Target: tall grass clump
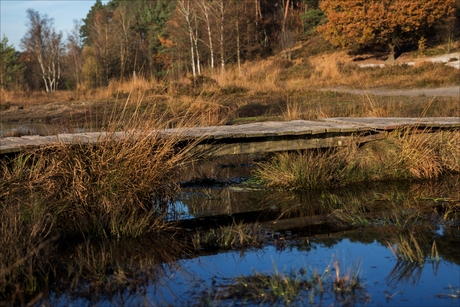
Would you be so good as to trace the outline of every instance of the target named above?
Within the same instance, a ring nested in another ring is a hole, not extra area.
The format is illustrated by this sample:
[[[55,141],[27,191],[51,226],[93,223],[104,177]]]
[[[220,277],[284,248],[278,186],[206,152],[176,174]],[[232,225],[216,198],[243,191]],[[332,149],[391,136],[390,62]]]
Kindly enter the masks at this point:
[[[250,92],[257,93],[263,92],[267,93],[276,92],[279,88],[279,81],[286,68],[291,64],[287,61],[277,57],[275,57],[265,60],[261,60],[254,62],[247,62],[242,65],[240,70],[238,67],[228,67],[224,75],[220,74],[215,76],[218,84],[224,87],[230,87],[250,89]]]
[[[173,212],[172,199],[176,190],[175,177],[178,167],[190,158],[189,151],[191,143],[179,148],[178,143],[182,141],[180,133],[167,136],[158,129],[162,127],[152,120],[140,118],[131,120],[131,128],[122,134],[113,128],[102,134],[97,142],[91,143],[81,140],[76,144],[60,144],[25,152],[11,158],[4,158],[0,163],[0,218],[2,222],[0,230],[0,293],[36,293],[38,276],[45,275],[47,265],[43,264],[46,254],[57,246],[56,239],[70,240],[74,238],[103,238],[138,237],[142,235],[155,233],[167,229],[169,214]],[[21,292],[14,290],[15,285],[21,285]]]
[[[338,148],[331,149],[326,152],[320,151],[311,151],[304,153],[284,153],[276,155],[271,161],[261,163],[261,167],[254,175],[269,186],[290,189],[319,189],[361,182],[406,179],[421,179],[436,178],[443,174],[460,172],[460,131],[433,133],[412,134],[407,131],[388,135],[385,140],[371,142],[360,146],[353,144]]]
[[[165,211],[164,207],[174,191],[174,175],[176,167],[186,159],[186,150],[179,151],[176,147],[179,136],[164,137],[158,132],[150,133],[146,131],[132,130],[122,135],[115,133],[108,133],[97,143],[87,144],[81,143],[74,145],[63,144],[21,155],[3,166],[2,191],[9,191],[1,195],[0,201],[5,207],[19,206],[23,200],[37,199],[40,207],[54,216],[56,220],[53,228],[65,233],[88,233],[100,236],[135,236],[158,229],[160,220],[158,217]]]

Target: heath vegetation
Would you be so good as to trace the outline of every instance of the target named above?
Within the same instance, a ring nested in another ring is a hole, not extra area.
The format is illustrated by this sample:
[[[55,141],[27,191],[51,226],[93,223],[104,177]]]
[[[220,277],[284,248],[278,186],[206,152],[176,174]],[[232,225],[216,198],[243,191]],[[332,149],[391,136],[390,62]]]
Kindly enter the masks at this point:
[[[311,151],[304,153],[285,153],[277,155],[270,161],[261,163],[261,169],[257,171],[257,177],[269,186],[290,189],[318,189],[346,185],[359,182],[400,180],[401,179],[432,179],[447,173],[458,173],[460,169],[460,135],[458,131],[429,134],[431,133],[411,134],[405,131],[388,135],[384,141],[371,142],[363,145],[353,144],[324,151]]]
[[[388,65],[383,68],[360,68],[355,64],[368,61],[381,62],[388,56],[400,63],[425,55],[434,55],[458,51],[458,1],[427,0],[420,6],[417,1],[360,1],[352,3],[341,0],[325,0],[283,1],[278,5],[266,0],[240,1],[179,0],[175,1],[110,1],[105,4],[98,0],[82,22],[77,22],[66,38],[54,26],[51,18],[32,9],[27,10],[28,31],[20,43],[25,52],[19,52],[3,37],[1,52],[2,56],[1,101],[2,122],[24,121],[61,124],[66,128],[87,125],[100,128],[108,124],[109,114],[122,111],[129,115],[136,109],[131,106],[143,101],[143,107],[172,119],[198,112],[208,113],[208,121],[200,124],[236,123],[266,120],[312,119],[337,116],[419,116],[429,100],[424,97],[410,98],[375,97],[370,105],[368,98],[342,94],[316,92],[320,88],[343,85],[361,89],[385,86],[394,88],[454,85],[459,83],[458,70],[442,64],[419,61],[415,66]],[[437,99],[428,116],[459,116],[458,97]],[[353,18],[342,18],[341,5],[352,11],[369,11],[368,20],[381,20],[381,13],[388,17],[385,21],[357,25]],[[417,18],[409,18],[407,11],[417,11]],[[47,65],[60,72],[42,70]],[[342,32],[333,30],[355,24]],[[389,31],[379,32],[377,27],[386,27]],[[36,41],[45,49],[40,54]],[[431,17],[424,20],[425,12]]]
[[[205,231],[195,229],[188,235],[172,223],[176,213],[174,203],[184,176],[184,165],[194,168],[193,142],[186,143],[180,134],[166,137],[158,131],[165,128],[209,126],[271,120],[317,119],[327,117],[389,117],[460,116],[459,97],[381,96],[343,94],[327,88],[339,86],[364,89],[376,87],[399,88],[459,86],[458,69],[439,63],[424,63],[422,57],[459,52],[459,1],[454,0],[405,0],[316,0],[250,1],[204,0],[111,0],[104,4],[97,0],[85,18],[66,37],[53,26],[53,19],[32,9],[27,10],[27,31],[21,42],[23,51],[19,52],[3,37],[0,50],[0,124],[44,123],[54,127],[39,134],[78,131],[105,131],[98,143],[73,145],[63,143],[2,157],[0,163],[0,301],[31,306],[41,300],[49,285],[55,285],[56,293],[67,292],[85,297],[142,292],[148,283],[170,273],[164,266],[202,250],[260,247],[266,242],[282,249],[287,245],[284,238],[254,224],[225,225]],[[401,231],[384,241],[404,268],[410,270],[408,263],[423,263],[428,258],[438,261],[442,242],[415,236],[408,229],[443,225],[454,233],[459,210],[458,200],[432,196],[444,194],[438,190],[407,200],[401,195],[378,195],[365,202],[358,197],[345,199],[323,191],[362,183],[433,179],[460,172],[460,131],[411,133],[397,130],[381,141],[350,145],[327,150],[276,154],[259,163],[251,181],[280,190],[308,190],[323,193],[310,208],[302,207],[296,199],[284,199],[283,217],[321,214],[338,225],[395,227]],[[259,273],[231,278],[199,293],[198,302],[206,306],[222,302],[265,304],[295,304],[302,300],[313,304],[325,294],[335,302],[352,305],[369,303],[369,298],[359,275],[359,266],[344,272],[336,260],[322,274],[304,269],[285,272]],[[372,68],[358,68],[360,63],[395,64]],[[21,135],[2,130],[0,137]],[[416,61],[414,66],[398,65],[410,60]],[[387,204],[380,208],[382,197]],[[98,240],[98,246],[89,243]]]

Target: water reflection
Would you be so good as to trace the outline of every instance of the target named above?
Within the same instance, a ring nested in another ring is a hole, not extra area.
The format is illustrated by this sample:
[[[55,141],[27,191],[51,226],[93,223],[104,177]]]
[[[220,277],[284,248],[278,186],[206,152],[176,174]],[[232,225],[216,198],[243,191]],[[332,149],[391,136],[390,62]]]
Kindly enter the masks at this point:
[[[190,274],[190,269],[182,267],[179,261],[191,253],[190,249],[187,244],[179,240],[171,240],[171,237],[152,236],[148,238],[115,241],[111,240],[95,241],[88,239],[79,243],[61,242],[59,250],[49,255],[48,262],[41,268],[37,268],[42,274],[40,290],[34,295],[38,303],[55,306],[64,305],[91,306],[108,304],[138,305],[146,295],[148,291],[160,287],[164,290],[169,288],[167,277],[177,274],[185,275]],[[18,292],[12,295],[13,302],[24,302],[28,300]]]
[[[5,300],[20,304],[30,302],[53,305],[185,305],[194,304],[201,297],[203,302],[214,302],[215,298],[207,290],[241,275],[248,276],[256,272],[283,272],[305,270],[309,272],[324,272],[338,258],[344,272],[358,261],[366,292],[373,299],[371,304],[426,305],[458,305],[458,299],[440,301],[436,294],[449,292],[446,287],[459,287],[460,237],[457,209],[460,193],[458,176],[443,181],[368,185],[341,190],[314,192],[286,192],[262,190],[255,185],[241,183],[203,186],[190,186],[172,208],[170,219],[181,220],[175,232],[143,239],[94,241],[90,239],[61,242],[57,251],[50,253],[46,263],[35,270],[41,281],[30,297],[21,296],[21,291],[12,289],[9,296],[4,294]],[[199,231],[204,232],[238,222],[256,223],[273,234],[280,242],[268,238],[262,244],[255,246],[243,245],[233,249],[224,249],[220,247],[194,249],[190,239]],[[340,304],[335,295],[318,292],[309,293],[299,304],[310,304],[310,299],[320,305]],[[364,226],[340,220],[333,213],[338,210],[366,218],[371,223]],[[418,208],[424,223],[396,223],[402,213],[410,215]],[[385,220],[381,218],[401,214]],[[365,302],[352,301],[359,305]]]
[[[380,229],[364,229],[335,237],[315,238],[308,240],[290,240],[282,250],[271,244],[266,244],[259,248],[249,246],[235,250],[208,251],[204,250],[194,251],[185,240],[173,240],[171,236],[163,237],[154,237],[132,240],[94,242],[90,240],[61,246],[59,250],[49,255],[49,264],[41,269],[53,272],[48,280],[42,279],[43,284],[36,296],[36,303],[55,306],[76,305],[80,306],[105,305],[148,305],[155,306],[174,305],[187,305],[196,301],[200,295],[207,295],[206,289],[211,289],[216,284],[228,282],[228,278],[253,274],[255,271],[268,273],[274,272],[275,266],[280,273],[302,269],[311,274],[316,271],[321,273],[331,266],[335,260],[339,260],[344,274],[351,267],[356,268],[356,261],[360,263],[358,269],[367,293],[372,297],[372,305],[385,304],[388,296],[384,291],[397,295],[392,298],[399,305],[435,305],[440,303],[437,294],[446,292],[444,288],[449,286],[458,287],[460,255],[459,246],[450,246],[448,254],[451,260],[444,259],[446,248],[445,244],[439,244],[438,250],[440,261],[427,260],[423,266],[416,262],[398,261],[387,246],[386,239],[392,236],[387,234],[398,231],[394,225],[384,230],[385,236]],[[317,293],[309,294],[302,303],[308,304],[310,297],[318,304],[340,304],[332,293]],[[428,231],[423,235],[440,241],[440,236],[434,231]],[[356,305],[361,305],[360,301],[355,301]]]
[[[372,298],[372,305],[385,304],[387,297],[384,291],[398,292],[398,296],[392,298],[399,304],[412,306],[417,305],[436,305],[440,303],[435,295],[443,291],[443,288],[449,285],[458,285],[458,268],[443,262],[436,265],[436,271],[432,270],[431,266],[422,267],[415,265],[402,264],[395,259],[388,248],[377,242],[369,243],[365,245],[358,242],[351,242],[349,238],[343,237],[334,240],[334,245],[331,240],[317,239],[310,243],[308,249],[298,249],[298,245],[281,251],[272,246],[265,247],[260,251],[246,253],[243,258],[233,252],[224,253],[208,257],[202,257],[200,261],[212,262],[212,268],[199,272],[202,282],[199,288],[189,291],[194,300],[197,294],[210,294],[199,290],[213,288],[212,276],[224,276],[233,277],[250,274],[254,272],[273,272],[275,267],[281,272],[288,272],[292,269],[306,268],[310,273],[316,270],[321,273],[329,266],[334,259],[340,259],[341,267],[348,269],[359,259],[360,263],[360,270],[368,291]],[[336,303],[333,297],[326,295],[321,298],[319,293],[313,296],[317,304],[331,305]],[[305,301],[296,304],[308,304],[308,297]],[[413,286],[415,280],[417,287]],[[237,306],[242,303],[235,302]],[[453,301],[451,305],[457,305]],[[397,276],[394,272],[399,272]]]

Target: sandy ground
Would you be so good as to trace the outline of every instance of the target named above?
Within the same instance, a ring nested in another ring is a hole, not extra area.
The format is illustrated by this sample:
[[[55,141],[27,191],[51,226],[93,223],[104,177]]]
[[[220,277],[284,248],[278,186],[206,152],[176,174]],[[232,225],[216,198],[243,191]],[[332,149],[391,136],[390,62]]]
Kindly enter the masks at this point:
[[[383,88],[381,89],[354,89],[342,87],[334,87],[324,88],[320,91],[325,91],[342,92],[357,95],[363,95],[368,94],[375,95],[398,96],[421,96],[438,97],[442,96],[447,97],[460,97],[460,86],[451,86],[449,87],[432,88],[420,89],[402,89],[404,90],[388,89]]]
[[[89,115],[94,121],[94,116],[99,117],[102,115],[95,114],[94,108],[104,109],[103,103],[93,102],[74,102],[70,104],[67,102],[54,102],[45,104],[24,106],[25,107],[11,106],[9,109],[0,111],[0,123],[24,123],[29,122],[45,124],[69,124],[72,122],[87,122]],[[320,89],[320,91],[324,91],[341,92],[356,95],[364,95],[368,94],[373,95],[400,96],[415,96],[438,97],[456,97],[460,98],[460,86],[447,86],[449,87],[410,89],[394,89],[384,88],[362,89],[342,87],[331,87]]]
[[[7,122],[13,123],[14,122],[33,122],[50,124],[63,121],[67,121],[72,118],[77,120],[82,117],[85,117],[91,103],[87,102],[75,102],[70,104],[67,102],[52,102],[38,105],[20,106],[12,106],[6,110],[0,111],[0,122],[6,123]]]
[[[453,53],[445,54],[437,56],[429,57],[414,58],[411,53],[405,53],[399,56],[393,63],[389,63],[381,59],[382,57],[381,55],[375,56],[370,55],[366,56],[359,56],[354,59],[354,62],[360,67],[383,67],[391,65],[407,65],[412,66],[418,63],[426,62],[437,63],[443,63],[447,65],[455,68],[460,69],[460,52]]]

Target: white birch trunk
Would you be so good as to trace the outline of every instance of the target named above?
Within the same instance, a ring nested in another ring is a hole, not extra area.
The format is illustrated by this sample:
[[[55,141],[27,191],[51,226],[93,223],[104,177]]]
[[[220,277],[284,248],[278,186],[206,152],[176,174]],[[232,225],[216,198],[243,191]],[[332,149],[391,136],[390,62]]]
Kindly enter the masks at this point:
[[[214,53],[212,39],[211,28],[210,24],[209,7],[207,3],[205,1],[207,0],[203,0],[200,4],[200,5],[205,17],[205,21],[207,29],[208,37],[209,42],[208,45],[210,51],[210,55],[212,74],[214,71]]]
[[[225,67],[224,48],[224,0],[220,0],[219,4],[220,6],[220,41],[221,61],[221,71],[222,75],[225,74]]]
[[[196,61],[197,65],[197,69],[198,75],[201,75],[200,58],[198,46],[198,31],[197,18],[195,13],[195,33],[194,38],[195,50],[197,58]]]
[[[191,58],[192,66],[193,76],[196,76],[195,61],[194,56],[194,52],[193,37],[193,33],[194,32],[190,31],[190,36],[191,52]]]
[[[240,49],[240,41],[239,22],[239,5],[238,0],[236,2],[236,16],[237,14],[236,21],[236,27],[237,51],[237,63],[238,67],[239,75],[241,75],[241,68]]]
[[[184,18],[187,24],[188,32],[190,40],[191,61],[192,67],[193,76],[196,76],[195,60],[194,53],[195,55],[194,47],[193,30],[191,22],[191,16],[190,1],[187,1],[187,5],[185,4],[185,0],[183,0],[178,3],[178,8],[179,12]]]
[[[241,76],[241,67],[240,50],[240,43],[239,26],[239,18],[237,18],[236,28],[237,34],[237,60],[239,73]]]

